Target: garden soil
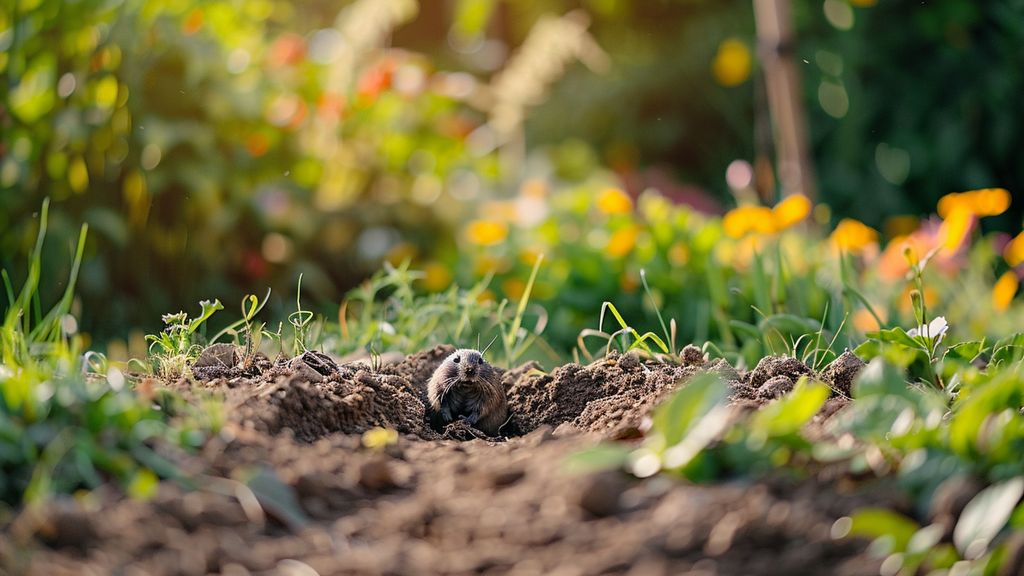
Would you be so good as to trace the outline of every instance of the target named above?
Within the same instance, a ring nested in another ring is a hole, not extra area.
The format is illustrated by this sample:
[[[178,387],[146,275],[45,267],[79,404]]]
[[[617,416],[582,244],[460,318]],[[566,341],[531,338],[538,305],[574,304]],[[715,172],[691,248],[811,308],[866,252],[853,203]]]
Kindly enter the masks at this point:
[[[617,471],[575,473],[565,465],[568,457],[603,441],[637,442],[655,405],[700,370],[716,371],[731,385],[736,411],[751,410],[792,388],[794,380],[813,371],[795,359],[767,358],[749,373],[739,373],[723,361],[706,362],[697,349],[687,348],[682,365],[651,363],[615,353],[590,365],[569,364],[545,373],[532,363],[503,374],[511,416],[498,439],[457,423],[440,432],[429,428],[424,410],[426,381],[452,348],[438,347],[374,369],[364,362],[341,364],[316,352],[276,362],[263,358],[240,368],[231,350],[213,350],[196,363],[201,380],[171,383],[196,402],[213,394],[227,405],[228,420],[221,434],[191,456],[169,455],[184,472],[185,480],[161,482],[150,501],[133,500],[110,488],[23,511],[4,521],[0,538],[0,572],[12,574],[236,575],[423,574],[550,574],[555,575],[646,574],[878,574],[879,562],[866,553],[866,541],[834,541],[830,534],[833,521],[864,505],[906,506],[886,487],[839,476],[798,480],[779,477],[694,486],[664,475],[640,481]],[[849,382],[864,363],[846,354],[818,375],[833,387],[833,396],[818,418],[827,418],[848,403]],[[398,431],[397,441],[376,447],[362,434],[379,427]]]

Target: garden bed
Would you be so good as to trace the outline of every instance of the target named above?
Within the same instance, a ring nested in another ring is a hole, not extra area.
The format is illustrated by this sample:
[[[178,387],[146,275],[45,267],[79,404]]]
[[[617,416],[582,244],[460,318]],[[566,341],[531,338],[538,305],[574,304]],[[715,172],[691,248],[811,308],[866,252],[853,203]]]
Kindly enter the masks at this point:
[[[642,481],[617,471],[581,472],[566,468],[567,458],[610,438],[630,443],[643,435],[651,409],[681,383],[700,371],[716,371],[731,386],[734,411],[752,410],[786,392],[800,376],[813,371],[796,359],[767,358],[752,371],[741,374],[723,361],[708,364],[694,348],[683,353],[681,365],[647,362],[614,353],[588,366],[569,364],[546,373],[529,364],[503,374],[512,417],[500,438],[486,438],[469,427],[454,424],[441,433],[431,430],[424,415],[424,385],[451,348],[438,347],[371,370],[369,363],[263,362],[244,375],[235,369],[196,371],[209,379],[171,383],[188,397],[201,398],[203,388],[224,395],[230,421],[201,451],[178,462],[189,480],[162,482],[151,501],[132,500],[113,490],[99,490],[79,500],[60,500],[20,514],[3,528],[0,568],[19,574],[100,574],[431,574],[503,573],[518,574],[673,574],[687,572],[713,574],[877,574],[879,562],[865,553],[867,541],[832,539],[833,521],[868,503],[899,509],[907,506],[886,483],[859,481],[823,468],[800,480],[779,475],[697,486],[659,475]],[[834,391],[811,426],[819,425],[847,403],[851,376],[864,364],[846,354],[818,374]],[[398,431],[397,439],[376,440],[381,428]]]

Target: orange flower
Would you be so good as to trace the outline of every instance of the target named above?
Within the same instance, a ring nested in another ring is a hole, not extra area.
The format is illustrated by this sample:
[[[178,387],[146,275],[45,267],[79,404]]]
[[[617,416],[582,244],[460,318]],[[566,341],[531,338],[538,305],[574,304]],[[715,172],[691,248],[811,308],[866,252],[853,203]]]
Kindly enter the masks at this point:
[[[497,244],[505,240],[508,234],[508,228],[504,223],[492,220],[479,219],[470,222],[467,227],[466,231],[467,237],[471,243],[482,246],[489,246]]]
[[[856,311],[851,318],[851,322],[856,329],[862,333],[878,330],[881,328],[876,319],[869,310],[863,308]]]
[[[1015,267],[1024,262],[1024,231],[1008,243],[1004,249],[1003,254],[1004,258],[1010,266]]]
[[[791,195],[771,209],[761,206],[741,206],[729,211],[723,219],[723,226],[727,235],[733,238],[741,238],[750,233],[765,235],[783,231],[802,221],[810,214],[812,207],[810,200],[805,195]]]
[[[939,201],[937,209],[939,216],[945,219],[957,209],[963,209],[978,217],[993,216],[1001,214],[1007,210],[1011,201],[1010,192],[1001,188],[985,188],[966,192],[946,194]]]
[[[775,232],[772,210],[762,206],[741,206],[727,212],[723,220],[723,227],[726,234],[731,237],[738,239],[750,233],[761,234],[770,234]]]
[[[196,8],[189,13],[182,24],[182,30],[185,35],[193,35],[201,29],[204,21],[204,14],[201,8]]]
[[[1011,270],[1004,273],[995,284],[992,291],[992,302],[994,310],[998,312],[1003,312],[1009,307],[1019,287],[1019,280],[1015,272]]]
[[[712,72],[715,79],[722,86],[731,87],[739,85],[746,81],[750,74],[752,67],[752,57],[749,49],[745,43],[735,38],[728,38],[721,42],[712,63]]]
[[[873,229],[856,220],[847,218],[840,221],[830,238],[832,244],[837,248],[843,251],[853,253],[858,253],[863,251],[870,246],[875,245],[878,240],[878,233]]]
[[[789,228],[804,220],[810,213],[812,208],[812,204],[806,196],[799,194],[794,194],[786,198],[772,209],[772,216],[774,220],[774,224],[777,231],[781,231]]]
[[[948,255],[956,253],[967,242],[974,223],[975,215],[968,208],[958,205],[953,208],[944,219],[939,230],[939,238],[942,243],[942,251]]]
[[[632,200],[626,193],[619,189],[615,188],[609,188],[602,192],[598,197],[596,204],[599,210],[607,215],[629,213],[632,209]]]
[[[614,232],[609,240],[607,247],[607,254],[615,258],[620,258],[625,256],[630,253],[635,245],[638,234],[637,227],[631,226]]]

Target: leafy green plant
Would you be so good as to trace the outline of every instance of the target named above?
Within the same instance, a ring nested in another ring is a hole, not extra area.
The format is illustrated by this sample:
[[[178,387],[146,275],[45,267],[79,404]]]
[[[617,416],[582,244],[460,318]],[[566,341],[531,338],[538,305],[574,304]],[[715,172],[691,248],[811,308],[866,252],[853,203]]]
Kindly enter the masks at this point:
[[[42,248],[47,229],[49,203],[44,203],[40,213],[39,232],[29,265],[29,274],[16,297],[8,274],[3,273],[9,305],[0,333],[0,501],[12,505],[38,502],[58,493],[69,493],[82,488],[93,488],[113,480],[134,497],[153,496],[158,477],[176,477],[181,473],[154,448],[159,444],[178,448],[199,446],[217,419],[218,403],[199,410],[176,405],[174,398],[154,388],[144,394],[136,394],[125,374],[100,355],[81,353],[81,338],[69,329],[75,322],[68,314],[88,229],[83,226],[64,297],[43,316],[39,293]],[[174,351],[188,349],[174,340]]]
[[[200,302],[201,312],[197,317],[192,319],[183,311],[173,314],[166,314],[161,317],[166,327],[159,333],[145,336],[150,343],[149,350],[153,367],[163,378],[176,378],[182,376],[190,365],[199,355],[203,348],[196,333],[212,315],[224,307],[219,300],[205,300]]]

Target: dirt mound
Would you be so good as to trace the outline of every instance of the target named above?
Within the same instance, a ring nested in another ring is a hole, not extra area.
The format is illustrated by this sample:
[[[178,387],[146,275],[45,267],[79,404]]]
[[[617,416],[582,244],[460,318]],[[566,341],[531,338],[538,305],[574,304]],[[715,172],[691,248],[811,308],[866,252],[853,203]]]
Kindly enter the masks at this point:
[[[235,351],[223,348],[209,354],[197,373],[217,376],[201,385],[223,395],[231,418],[224,434],[210,440],[197,455],[183,457],[182,469],[200,471],[187,487],[165,480],[151,501],[132,500],[113,490],[100,490],[78,501],[62,500],[45,508],[26,510],[0,530],[0,572],[38,574],[114,573],[167,575],[244,574],[766,574],[877,574],[878,562],[863,554],[864,542],[833,542],[828,533],[833,520],[862,505],[879,504],[905,510],[910,507],[877,486],[839,491],[827,483],[773,479],[691,487],[664,475],[641,481],[614,471],[571,477],[561,466],[566,458],[606,438],[632,438],[655,405],[701,369],[717,373],[734,389],[734,401],[757,407],[812,370],[795,359],[776,358],[743,375],[723,360],[707,361],[696,346],[684,350],[682,366],[641,361],[632,355],[613,354],[591,365],[568,364],[546,374],[531,362],[502,374],[517,437],[493,439],[458,421],[440,434],[430,430],[424,410],[425,382],[453,348],[439,347],[372,370],[368,362],[340,363],[316,353],[244,366]],[[359,434],[379,425],[400,432],[397,442],[375,450],[364,447]],[[837,389],[859,369],[854,359],[842,357],[822,372]],[[818,421],[850,402],[842,395],[830,399]]]
[[[106,492],[87,505],[22,518],[7,544],[0,539],[0,557],[12,573],[58,574],[109,573],[164,575],[243,574],[683,574],[877,574],[878,562],[863,554],[864,542],[833,542],[828,534],[835,519],[868,502],[865,495],[838,494],[826,485],[780,479],[715,486],[691,486],[663,477],[640,481],[611,471],[575,477],[564,472],[558,462],[593,442],[592,435],[555,436],[546,428],[502,444],[400,441],[392,454],[361,449],[357,437],[336,435],[308,444],[260,434],[208,452],[211,466],[231,480],[207,480],[190,492],[165,481],[152,501],[141,503]],[[73,518],[77,526],[40,545],[42,534],[58,519]],[[870,502],[900,505],[875,485]],[[281,489],[294,495],[290,503],[281,503]]]
[[[578,430],[592,432],[601,432],[609,436],[620,437],[639,425],[640,420],[662,399],[683,381],[696,373],[697,368],[658,363],[643,364],[634,355],[623,355],[613,352],[605,358],[590,365],[569,364],[556,369],[550,374],[518,371],[507,392],[510,411],[513,415],[513,421],[521,433],[526,433],[544,425],[557,426],[568,423]]]

